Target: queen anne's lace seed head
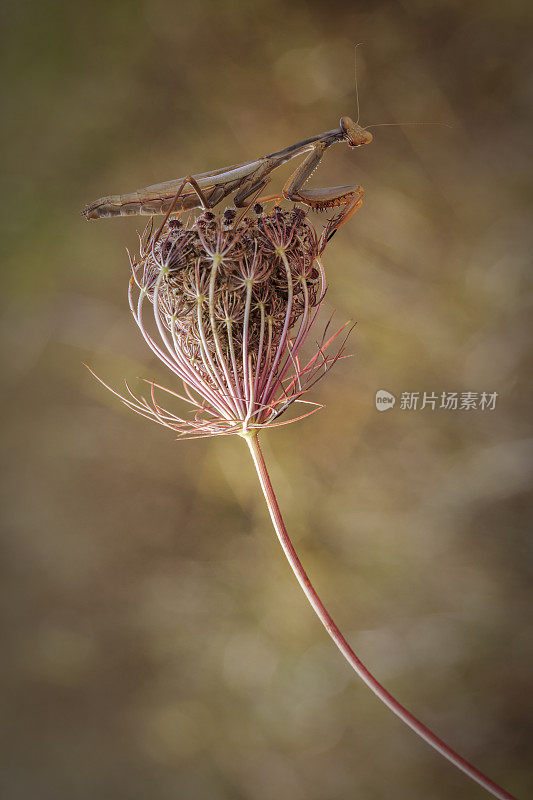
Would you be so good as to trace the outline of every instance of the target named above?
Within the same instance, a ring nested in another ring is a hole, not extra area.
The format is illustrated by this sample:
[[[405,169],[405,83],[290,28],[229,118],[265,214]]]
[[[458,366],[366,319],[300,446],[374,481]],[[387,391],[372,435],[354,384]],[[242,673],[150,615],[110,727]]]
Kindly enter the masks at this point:
[[[278,423],[277,418],[294,402],[304,402],[314,407],[302,417],[316,410],[319,405],[303,399],[305,392],[339,357],[340,351],[329,357],[325,350],[337,334],[321,344],[306,364],[300,361],[300,351],[311,331],[325,293],[325,275],[319,256],[324,248],[325,236],[318,238],[303,209],[283,210],[277,207],[269,214],[257,203],[253,218],[240,218],[233,208],[218,216],[209,210],[187,224],[170,219],[158,236],[149,237],[137,261],[133,261],[129,303],[135,320],[152,351],[185,383],[185,397],[165,388],[156,387],[191,404],[193,414],[187,419],[161,407],[155,397],[156,384],[152,383],[151,401],[131,394],[121,398],[130,408],[176,431],[180,437],[237,433],[243,435],[252,430]],[[145,312],[151,305],[151,323]]]

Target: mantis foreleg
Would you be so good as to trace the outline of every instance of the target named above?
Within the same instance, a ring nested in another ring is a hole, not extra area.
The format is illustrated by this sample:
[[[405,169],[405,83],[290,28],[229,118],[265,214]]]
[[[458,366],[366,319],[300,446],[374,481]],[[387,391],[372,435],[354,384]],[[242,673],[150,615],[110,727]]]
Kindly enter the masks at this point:
[[[335,230],[345,223],[358,209],[362,205],[363,187],[358,185],[350,185],[337,187],[311,188],[302,188],[319,164],[329,144],[320,140],[314,145],[312,150],[292,175],[283,188],[283,196],[288,200],[305,203],[315,210],[321,210],[337,206],[345,207],[336,221]]]

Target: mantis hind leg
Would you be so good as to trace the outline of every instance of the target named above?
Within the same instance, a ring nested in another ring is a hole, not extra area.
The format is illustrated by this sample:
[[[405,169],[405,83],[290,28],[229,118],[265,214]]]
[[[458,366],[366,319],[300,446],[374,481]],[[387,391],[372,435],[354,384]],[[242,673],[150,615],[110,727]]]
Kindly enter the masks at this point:
[[[188,184],[192,187],[200,202],[201,207],[205,210],[212,207],[209,200],[206,198],[197,182],[193,176],[186,176],[182,181],[179,188],[171,202],[167,210],[162,208],[166,213],[163,221],[151,241],[151,247],[156,243],[182,195],[184,188]],[[178,217],[185,208],[185,203],[182,202],[177,212]]]

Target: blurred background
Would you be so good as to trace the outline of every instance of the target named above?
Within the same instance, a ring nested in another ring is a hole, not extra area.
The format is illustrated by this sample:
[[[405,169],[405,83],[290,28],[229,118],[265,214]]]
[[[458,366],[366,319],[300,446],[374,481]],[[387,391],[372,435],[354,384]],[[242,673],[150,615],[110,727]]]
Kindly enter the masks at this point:
[[[353,61],[357,41],[361,123],[445,122],[454,126],[377,127],[373,144],[355,151],[335,146],[312,178],[312,186],[359,183],[366,187],[365,204],[327,249],[328,309],[358,322],[350,343],[354,358],[339,364],[313,395],[327,407],[309,420],[266,434],[262,439],[287,526],[316,587],[358,654],[392,692],[438,734],[520,798],[528,795],[527,699],[532,695],[527,643],[529,478],[531,474],[529,237],[531,192],[532,6],[524,0],[405,0],[401,2],[129,1],[80,3],[21,1],[2,4],[3,116],[2,232],[3,460],[3,765],[0,779],[5,800],[173,799],[216,800],[480,799],[486,795],[398,722],[352,674],[307,605],[274,537],[245,446],[237,439],[176,443],[169,432],[133,415],[91,378],[81,363],[85,361],[114,386],[142,375],[171,380],[143,344],[127,309],[128,247],[135,249],[142,218],[84,222],[79,209],[99,196],[251,159],[335,126],[341,114],[355,115]],[[498,392],[494,411],[401,410],[398,398],[405,392]],[[379,414],[373,400],[379,388],[397,395],[396,408]]]

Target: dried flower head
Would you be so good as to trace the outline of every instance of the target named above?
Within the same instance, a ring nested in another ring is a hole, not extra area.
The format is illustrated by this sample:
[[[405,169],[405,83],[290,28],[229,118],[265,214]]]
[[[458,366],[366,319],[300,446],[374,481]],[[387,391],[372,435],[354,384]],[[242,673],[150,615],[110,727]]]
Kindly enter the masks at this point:
[[[340,356],[345,343],[331,356],[326,351],[344,328],[326,340],[327,327],[314,355],[303,364],[299,355],[312,330],[326,290],[325,272],[320,258],[327,236],[318,237],[302,208],[287,211],[277,207],[269,214],[256,204],[253,219],[238,217],[232,208],[219,215],[208,211],[186,224],[175,218],[168,221],[158,235],[146,234],[141,241],[140,258],[131,261],[132,275],[129,294],[131,312],[148,345],[163,363],[182,380],[185,390],[184,396],[151,381],[151,400],[134,395],[127,385],[128,396],[118,395],[129,408],[177,432],[179,438],[246,433],[276,424],[281,414],[292,404],[299,401],[313,407],[296,418],[301,419],[321,407],[303,396]],[[186,419],[161,406],[156,398],[156,388],[183,400],[193,408]]]

